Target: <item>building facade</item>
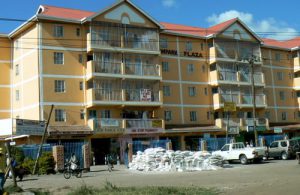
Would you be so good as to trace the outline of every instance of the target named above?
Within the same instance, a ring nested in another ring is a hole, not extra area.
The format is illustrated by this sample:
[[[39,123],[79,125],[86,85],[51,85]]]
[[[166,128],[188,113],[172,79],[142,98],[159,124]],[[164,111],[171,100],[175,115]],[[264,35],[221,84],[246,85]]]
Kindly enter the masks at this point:
[[[1,67],[0,86],[1,97],[0,106],[0,118],[4,120],[24,119],[44,121],[49,117],[51,105],[55,105],[51,119],[48,141],[63,140],[82,140],[90,142],[95,156],[99,156],[99,162],[103,162],[103,153],[116,152],[122,156],[127,143],[137,140],[142,141],[146,144],[153,140],[171,139],[174,149],[195,149],[195,140],[205,137],[224,137],[227,129],[232,135],[239,134],[239,139],[253,139],[254,122],[260,134],[274,133],[274,127],[279,127],[291,136],[299,135],[299,103],[300,91],[299,38],[286,41],[279,41],[260,38],[240,20],[236,18],[208,28],[203,28],[158,22],[128,0],[120,1],[97,13],[85,11],[51,6],[40,6],[34,16],[8,35],[0,35],[0,63]],[[227,110],[228,103],[233,103],[233,109]],[[18,134],[12,127],[11,134]]]

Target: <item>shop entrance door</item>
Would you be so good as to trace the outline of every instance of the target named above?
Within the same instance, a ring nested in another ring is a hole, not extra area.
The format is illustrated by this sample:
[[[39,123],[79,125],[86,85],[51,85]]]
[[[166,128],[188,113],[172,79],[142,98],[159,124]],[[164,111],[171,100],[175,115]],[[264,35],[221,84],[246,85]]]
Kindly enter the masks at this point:
[[[91,142],[92,150],[94,153],[95,161],[95,165],[104,165],[105,163],[105,155],[109,154],[110,153],[110,149],[111,141],[108,137],[107,139],[92,139]]]

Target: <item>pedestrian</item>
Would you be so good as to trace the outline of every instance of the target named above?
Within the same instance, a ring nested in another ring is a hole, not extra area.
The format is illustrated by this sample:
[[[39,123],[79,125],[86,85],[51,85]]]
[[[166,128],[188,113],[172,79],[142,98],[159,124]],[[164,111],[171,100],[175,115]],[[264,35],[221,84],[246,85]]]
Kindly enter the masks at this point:
[[[72,170],[76,170],[78,167],[78,161],[76,156],[75,153],[72,153],[71,157],[69,163],[70,161],[71,167]]]

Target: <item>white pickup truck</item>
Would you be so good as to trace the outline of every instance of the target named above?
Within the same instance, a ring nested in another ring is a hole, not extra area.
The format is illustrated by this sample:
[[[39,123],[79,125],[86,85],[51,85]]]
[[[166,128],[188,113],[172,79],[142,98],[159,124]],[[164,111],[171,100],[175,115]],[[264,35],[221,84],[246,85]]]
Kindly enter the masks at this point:
[[[244,143],[240,142],[236,143],[225,144],[221,149],[221,150],[213,152],[212,154],[215,155],[219,155],[223,157],[225,161],[226,160],[231,161],[236,160],[240,160],[241,164],[246,164],[250,161],[255,161],[253,160],[260,162],[263,158],[265,154],[265,150],[264,148],[246,147],[245,147]]]

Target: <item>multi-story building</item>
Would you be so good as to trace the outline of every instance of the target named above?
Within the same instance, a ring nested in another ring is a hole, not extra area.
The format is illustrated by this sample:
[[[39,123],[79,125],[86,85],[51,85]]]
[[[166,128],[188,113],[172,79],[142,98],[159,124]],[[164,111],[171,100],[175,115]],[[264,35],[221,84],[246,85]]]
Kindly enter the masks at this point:
[[[236,18],[209,28],[203,28],[158,22],[128,0],[122,0],[97,13],[86,11],[50,6],[40,6],[35,15],[8,35],[0,35],[0,63],[1,67],[0,86],[1,95],[0,108],[0,118],[13,125],[15,118],[44,121],[49,117],[51,105],[55,105],[50,124],[49,141],[58,139],[81,140],[90,141],[96,157],[113,150],[124,151],[125,144],[134,140],[146,141],[161,139],[171,139],[175,149],[195,149],[194,140],[205,136],[216,137],[224,137],[227,129],[241,135],[247,139],[253,139],[253,127],[254,121],[261,134],[273,133],[274,126],[282,127],[284,132],[296,135],[298,131],[300,86],[299,79],[300,75],[299,38],[287,41],[279,41],[260,38],[240,20]],[[228,113],[225,108],[229,102],[234,102],[234,109]],[[34,142],[39,136],[29,134],[28,140]],[[13,126],[10,134],[18,134]],[[1,130],[2,135],[8,135],[7,130]],[[255,60],[250,63],[249,59]]]

